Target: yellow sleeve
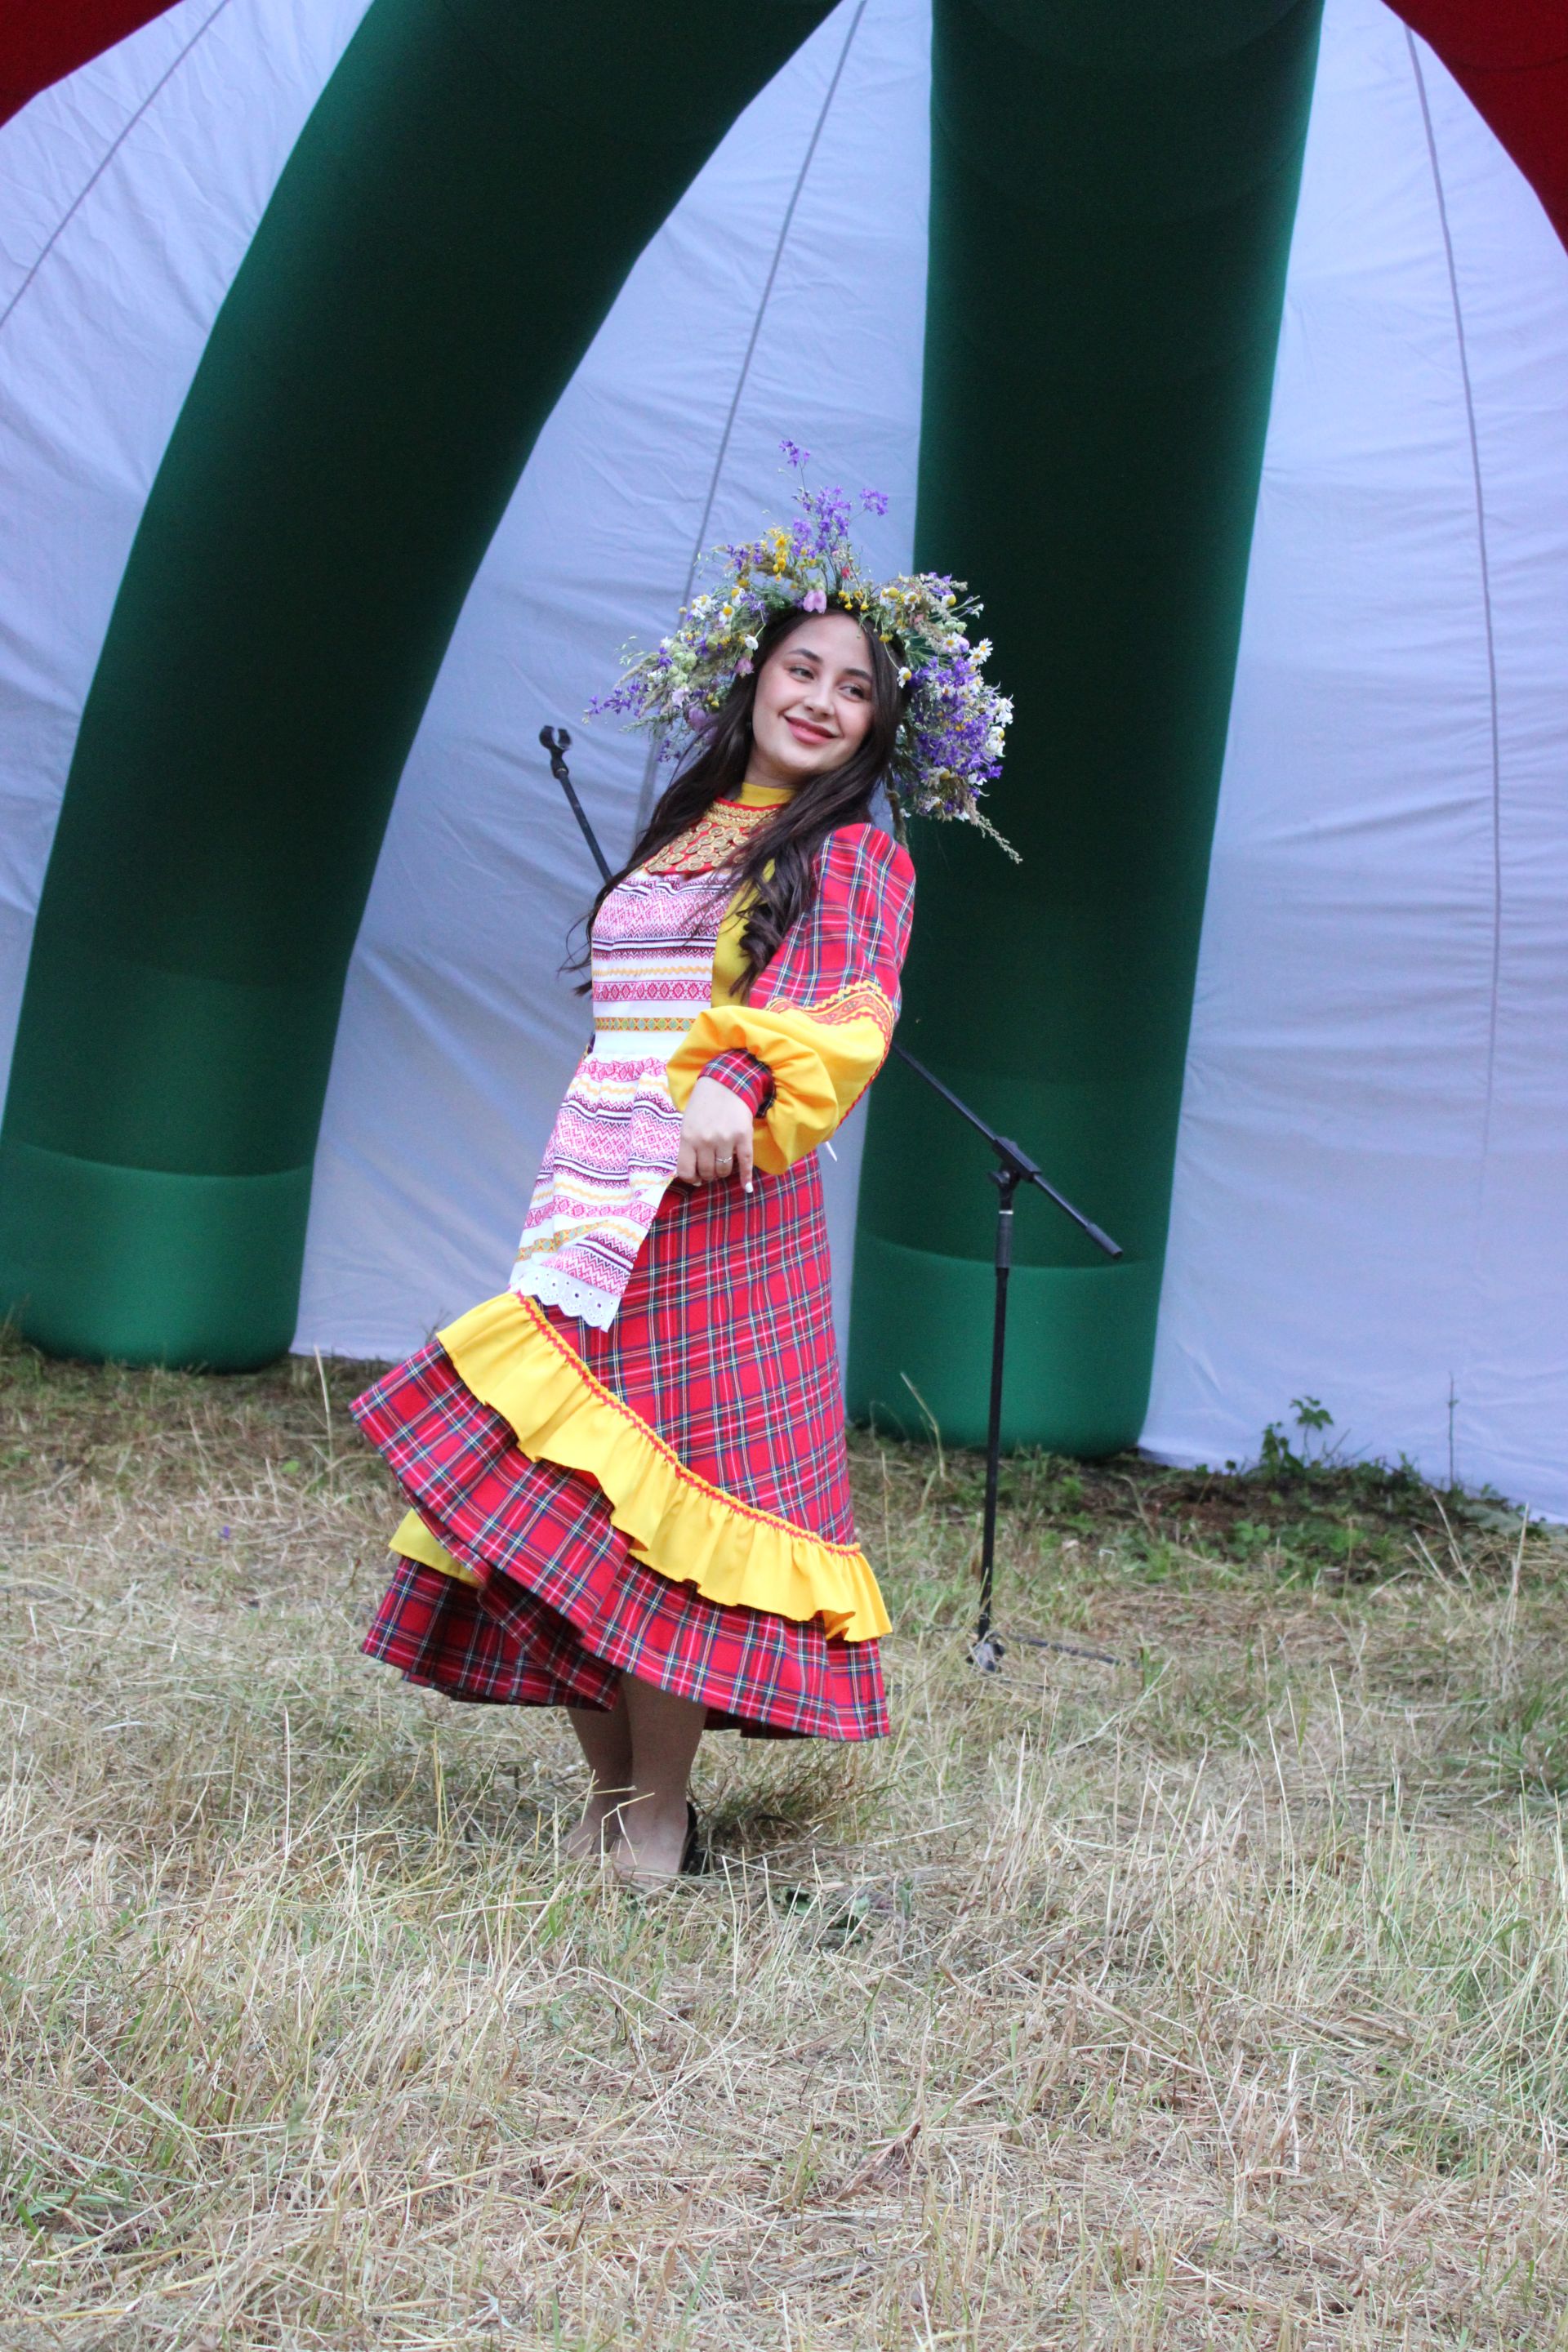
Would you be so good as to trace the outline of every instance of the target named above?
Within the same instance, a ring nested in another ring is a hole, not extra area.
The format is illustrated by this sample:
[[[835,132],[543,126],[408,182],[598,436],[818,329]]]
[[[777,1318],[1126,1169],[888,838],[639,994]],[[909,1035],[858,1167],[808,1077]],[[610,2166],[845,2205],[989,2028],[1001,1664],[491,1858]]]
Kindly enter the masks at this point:
[[[769,1173],[780,1173],[832,1136],[882,1065],[891,1027],[878,991],[866,986],[846,991],[843,1002],[805,1009],[782,1003],[755,1006],[742,1002],[710,1008],[700,1013],[669,1064],[669,1087],[676,1107],[683,1110],[697,1079],[714,1057],[732,1048],[748,1052],[768,1066],[773,1081],[773,1099],[756,1125],[755,1164]]]
[[[819,852],[815,898],[743,1001],[725,996],[700,1013],[670,1061],[668,1076],[673,1102],[683,1110],[697,1079],[718,1056],[740,1051],[764,1066],[773,1082],[773,1098],[756,1124],[755,1160],[760,1170],[779,1174],[832,1135],[881,1066],[898,1018],[900,973],[908,940],[914,876],[904,848],[871,824],[839,828]],[[719,959],[715,959],[715,999],[721,998]]]

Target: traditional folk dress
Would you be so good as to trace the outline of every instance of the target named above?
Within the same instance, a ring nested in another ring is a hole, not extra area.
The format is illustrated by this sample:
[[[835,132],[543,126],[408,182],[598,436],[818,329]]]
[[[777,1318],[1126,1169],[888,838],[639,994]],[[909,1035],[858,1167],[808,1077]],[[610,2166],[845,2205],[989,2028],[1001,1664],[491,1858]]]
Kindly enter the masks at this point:
[[[752,831],[786,794],[748,785],[616,887],[596,917],[592,945],[595,1032],[548,1142],[508,1289],[467,1313],[356,1401],[355,1416],[393,1468],[411,1507],[392,1541],[396,1568],[363,1647],[416,1682],[465,1700],[609,1708],[624,1672],[707,1705],[709,1728],[858,1740],[888,1728],[878,1641],[889,1621],[853,1525],[820,1175],[816,1156],[877,1073],[891,1038],[912,900],[913,873],[904,850],[873,825],[843,827],[817,853],[817,897],[744,998],[743,908],[729,878]],[[736,1176],[693,1187],[674,1181],[683,1105],[704,1073],[742,1097],[756,1118],[752,1192]]]

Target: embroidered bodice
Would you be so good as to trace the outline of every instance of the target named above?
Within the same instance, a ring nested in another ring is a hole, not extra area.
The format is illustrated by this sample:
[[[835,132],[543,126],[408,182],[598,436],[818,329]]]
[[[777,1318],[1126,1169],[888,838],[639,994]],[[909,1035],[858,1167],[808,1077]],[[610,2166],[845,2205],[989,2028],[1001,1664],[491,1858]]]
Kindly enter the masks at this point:
[[[744,1096],[756,1073],[757,1169],[777,1174],[833,1131],[881,1062],[896,1013],[897,974],[908,926],[912,874],[904,852],[871,825],[844,827],[820,851],[818,896],[742,1001],[728,984],[739,920],[731,874],[747,837],[788,794],[747,784],[738,800],[718,802],[696,825],[616,887],[596,914],[590,950],[595,1034],[569,1087],[544,1152],[509,1286],[604,1329],[613,1321],[637,1257],[678,1164],[682,1110],[692,1084],[710,1062]],[[715,950],[724,929],[726,985],[716,979]]]
[[[780,793],[766,800],[760,797],[761,787],[742,786],[742,793],[756,793],[757,799],[717,800],[700,821],[648,859],[642,871],[650,874],[696,874],[731,867],[739,863],[752,836],[766,823],[775,808],[788,795]]]

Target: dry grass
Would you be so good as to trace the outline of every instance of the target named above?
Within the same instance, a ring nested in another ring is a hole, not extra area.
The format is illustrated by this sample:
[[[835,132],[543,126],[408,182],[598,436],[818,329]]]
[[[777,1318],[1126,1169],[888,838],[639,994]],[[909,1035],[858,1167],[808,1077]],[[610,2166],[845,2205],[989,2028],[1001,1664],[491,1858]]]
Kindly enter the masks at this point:
[[[231,1381],[50,1366],[15,1348],[0,1360],[10,1780],[5,1832],[3,2341],[7,2347],[1117,2347],[1568,2346],[1560,2134],[1568,2121],[1563,1857],[1558,1793],[1568,1767],[1568,1552],[1499,1515],[1460,1517],[1409,1482],[1348,1474],[1229,1485],[1123,1463],[1089,1477],[1045,1461],[1009,1468],[1003,1622],[1068,1646],[1013,1650],[994,1681],[964,1664],[978,1496],[973,1462],[860,1444],[861,1526],[894,1602],[894,1738],[868,1753],[710,1742],[702,1775],[726,1869],[663,1905],[641,1906],[558,1869],[555,1845],[578,1783],[560,1720],[432,1704],[356,1655],[356,1631],[380,1583],[388,1493],[343,1417],[353,1368],[311,1365]]]

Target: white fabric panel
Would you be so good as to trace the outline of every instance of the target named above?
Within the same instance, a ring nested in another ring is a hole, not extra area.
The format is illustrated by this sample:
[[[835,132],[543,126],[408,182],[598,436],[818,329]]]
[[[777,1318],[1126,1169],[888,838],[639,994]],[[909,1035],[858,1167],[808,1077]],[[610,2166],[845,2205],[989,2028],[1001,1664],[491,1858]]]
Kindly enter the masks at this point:
[[[1246,1460],[1298,1395],[1321,1397],[1352,1454],[1412,1457],[1435,1478],[1454,1471],[1552,1516],[1568,1514],[1568,259],[1529,187],[1440,65],[1376,0],[1329,0],[1259,509],[1197,988],[1155,1381],[1144,1444],[1172,1459]]]
[[[925,274],[929,56],[925,0],[847,0],[750,108],[643,256],[540,441],[472,590],[404,776],[349,980],[318,1158],[298,1345],[373,1357],[399,1356],[454,1313],[504,1286],[541,1150],[591,1019],[558,971],[570,927],[589,904],[597,877],[536,740],[541,724],[562,721],[574,732],[573,775],[613,858],[628,847],[645,774],[644,745],[611,721],[582,722],[587,699],[614,681],[622,644],[657,639],[681,602],[696,545],[746,534],[785,511],[792,488],[776,447],[786,434],[814,451],[813,478],[889,490],[889,518],[866,518],[862,541],[889,572],[910,561]],[[858,1120],[827,1176],[838,1303],[845,1307],[859,1146]]]
[[[158,465],[218,310],[304,120],[363,12],[368,0],[188,0],[39,97],[0,129],[0,504],[7,524],[0,539],[0,1097],[3,1100],[33,923],[79,719],[134,532]]]

